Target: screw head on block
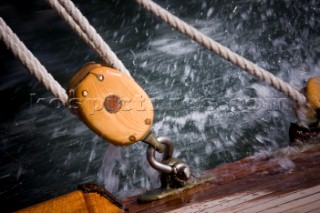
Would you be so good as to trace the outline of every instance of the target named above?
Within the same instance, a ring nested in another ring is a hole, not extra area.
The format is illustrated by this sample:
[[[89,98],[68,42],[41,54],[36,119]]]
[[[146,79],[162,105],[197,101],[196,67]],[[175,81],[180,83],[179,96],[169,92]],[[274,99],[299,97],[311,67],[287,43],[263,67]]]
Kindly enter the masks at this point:
[[[82,91],[82,96],[85,97],[88,95],[88,92],[85,90]]]
[[[100,74],[96,76],[99,81],[103,81],[104,80],[104,76]]]
[[[146,120],[145,118],[145,124],[147,125],[151,125],[152,122],[151,119],[147,118]]]
[[[135,142],[136,141],[136,137],[133,135],[132,134],[129,138],[130,141]]]

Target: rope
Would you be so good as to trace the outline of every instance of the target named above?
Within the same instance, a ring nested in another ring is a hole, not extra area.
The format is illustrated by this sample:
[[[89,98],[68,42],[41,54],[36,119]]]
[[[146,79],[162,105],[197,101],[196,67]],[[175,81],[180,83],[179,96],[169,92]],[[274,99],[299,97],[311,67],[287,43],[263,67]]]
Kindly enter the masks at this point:
[[[94,27],[92,27],[88,21],[70,0],[46,0],[51,6],[71,27],[98,55],[102,58],[104,62],[116,69],[130,76],[130,73],[119,59],[98,33],[96,31]]]
[[[0,38],[5,44],[22,63],[29,71],[33,75],[37,78],[37,80],[43,84],[48,91],[49,91],[57,98],[67,107],[68,101],[68,97],[64,88],[59,84],[39,61],[30,51],[17,36],[10,28],[0,16]]]
[[[177,30],[186,35],[190,37],[201,45],[207,48],[221,57],[235,65],[245,70],[245,71],[261,80],[265,81],[279,91],[282,92],[300,105],[302,105],[306,102],[306,98],[297,90],[286,83],[269,72],[248,60],[241,56],[235,53],[228,48],[223,46],[217,42],[213,40],[185,22],[180,19],[150,0],[136,0],[138,4],[142,5],[145,9],[151,12],[159,18]]]

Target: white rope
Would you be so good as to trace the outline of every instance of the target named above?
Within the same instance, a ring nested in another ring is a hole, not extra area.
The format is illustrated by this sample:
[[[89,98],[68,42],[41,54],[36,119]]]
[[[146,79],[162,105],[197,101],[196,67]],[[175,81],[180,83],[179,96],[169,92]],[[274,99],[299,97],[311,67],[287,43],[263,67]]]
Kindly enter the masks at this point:
[[[196,29],[180,19],[150,0],[136,0],[138,4],[142,5],[145,9],[151,12],[171,26],[179,31],[184,34],[190,37],[197,42],[215,53],[220,56],[229,61],[233,64],[245,70],[245,71],[261,80],[263,80],[268,83],[276,89],[281,92],[295,101],[300,105],[303,105],[306,101],[306,97],[297,90],[281,80],[269,72],[248,60],[241,56],[235,53],[228,48],[223,46],[209,37],[205,35]]]
[[[10,28],[0,16],[0,38],[5,44],[22,63],[28,69],[30,73],[36,77],[38,81],[42,83],[48,91],[49,91],[57,98],[67,107],[68,101],[68,97],[64,88],[59,84],[39,61],[30,51],[24,44]]]
[[[102,38],[96,31],[94,27],[92,27],[88,21],[70,0],[47,0],[51,7],[57,11],[57,12],[71,27],[103,60],[106,63],[116,69],[130,76],[130,72],[126,68],[111,49]]]

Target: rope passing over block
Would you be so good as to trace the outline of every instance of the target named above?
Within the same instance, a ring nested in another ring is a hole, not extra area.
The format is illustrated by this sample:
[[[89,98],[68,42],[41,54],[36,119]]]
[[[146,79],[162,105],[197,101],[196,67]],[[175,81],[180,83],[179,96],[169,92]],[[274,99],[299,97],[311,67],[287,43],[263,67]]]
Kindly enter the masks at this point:
[[[148,134],[153,123],[154,115],[153,106],[150,99],[143,89],[129,76],[109,67],[97,63],[91,62],[82,67],[73,77],[70,82],[68,89],[69,99],[71,111],[78,115],[81,120],[91,129],[97,134],[106,140],[116,145],[127,145],[132,144],[145,138]]]
[[[115,56],[94,29],[71,2],[67,0],[49,1],[52,5],[60,13],[86,42],[91,45],[106,62],[111,65],[117,67],[112,61],[118,62],[123,73],[112,68],[93,62],[87,64],[80,69],[71,80],[68,89],[69,98],[65,91],[58,82],[53,79],[53,78],[25,46],[0,17],[0,38],[14,54],[44,86],[68,108],[82,119],[87,126],[104,139],[116,145],[129,145],[138,141],[142,141],[148,144],[151,155],[152,166],[156,169],[166,168],[163,175],[167,178],[163,180],[164,190],[172,185],[177,186],[184,186],[191,177],[190,167],[182,161],[171,156],[166,155],[162,162],[157,162],[154,157],[154,151],[164,152],[168,149],[162,142],[161,144],[151,131],[154,115],[153,106],[150,99],[143,89],[131,78],[130,74],[124,67],[120,60],[112,56]],[[148,200],[158,199],[158,196],[148,196]],[[162,167],[156,167],[153,165],[162,165]]]

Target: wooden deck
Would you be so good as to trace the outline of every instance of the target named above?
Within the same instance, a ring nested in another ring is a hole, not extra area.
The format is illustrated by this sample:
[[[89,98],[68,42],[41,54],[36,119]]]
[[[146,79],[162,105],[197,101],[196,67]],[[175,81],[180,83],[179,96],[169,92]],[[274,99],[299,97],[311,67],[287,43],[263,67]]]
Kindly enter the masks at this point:
[[[242,212],[246,213],[255,212],[298,212],[320,212],[320,148],[317,144],[309,148],[284,150],[271,156],[262,155],[258,155],[251,157],[232,163],[221,166],[207,173],[214,175],[214,179],[184,192],[165,199],[156,201],[149,203],[137,203],[135,197],[130,198],[123,201],[122,205],[125,212],[175,212],[179,213],[200,212]]]
[[[285,193],[283,194],[279,194],[276,192],[268,191],[246,192],[211,201],[201,202],[194,205],[183,207],[177,210],[170,211],[168,212],[174,213],[205,212],[223,212],[227,213],[231,212],[244,213],[254,213],[259,212],[264,213],[297,212],[295,213],[308,212],[320,212],[320,186],[315,186],[305,189],[303,189]]]
[[[122,200],[115,199],[101,186],[94,184],[87,184],[81,185],[80,190],[59,197],[21,210],[20,212],[67,212],[153,212],[189,213],[198,212],[247,213],[260,212],[267,212],[274,213],[278,212],[303,213],[308,212],[313,213],[320,212],[320,145],[314,145],[297,148],[292,148],[284,149],[272,154],[259,154],[231,163],[220,166],[212,170],[207,171],[206,174],[213,177],[209,181],[203,182],[195,187],[156,201],[145,203],[139,203],[136,197],[132,197]]]

